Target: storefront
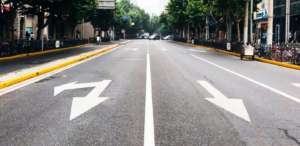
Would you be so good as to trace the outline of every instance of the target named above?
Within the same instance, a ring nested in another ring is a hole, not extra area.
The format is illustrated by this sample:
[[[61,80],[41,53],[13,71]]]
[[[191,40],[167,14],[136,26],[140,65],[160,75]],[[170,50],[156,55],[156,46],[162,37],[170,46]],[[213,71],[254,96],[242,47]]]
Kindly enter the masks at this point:
[[[299,34],[300,32],[300,1],[298,1],[292,0],[290,6],[291,7],[290,12],[290,30],[293,34],[293,36],[296,30],[298,33]],[[300,34],[299,36],[298,34],[297,41],[298,42],[300,42]]]
[[[255,18],[254,18],[256,22],[256,28],[255,35],[257,39],[256,38],[256,43],[261,44],[266,44],[267,38],[268,20],[267,22],[268,11],[266,10],[262,11],[260,11],[256,13]]]

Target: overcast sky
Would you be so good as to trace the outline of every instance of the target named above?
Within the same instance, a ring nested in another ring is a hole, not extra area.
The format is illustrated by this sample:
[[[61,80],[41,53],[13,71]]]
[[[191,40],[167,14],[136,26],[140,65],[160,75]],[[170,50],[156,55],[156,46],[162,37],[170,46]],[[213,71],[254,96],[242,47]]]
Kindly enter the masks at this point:
[[[151,17],[152,13],[156,14],[154,15],[159,15],[164,11],[165,7],[169,1],[170,0],[130,0],[130,2],[137,5],[141,8],[145,10],[146,12],[150,14]],[[121,0],[116,0],[119,1]]]
[[[160,15],[162,11],[164,11],[165,6],[167,2],[167,0],[137,0],[137,4],[140,8],[145,9],[145,11],[151,15],[152,15],[153,12],[156,15]]]

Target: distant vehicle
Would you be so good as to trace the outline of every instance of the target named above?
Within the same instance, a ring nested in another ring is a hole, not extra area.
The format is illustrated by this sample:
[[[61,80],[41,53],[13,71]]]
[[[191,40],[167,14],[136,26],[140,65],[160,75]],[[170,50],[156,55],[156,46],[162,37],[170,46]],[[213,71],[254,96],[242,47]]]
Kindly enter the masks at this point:
[[[149,40],[153,39],[156,35],[153,35],[149,37]]]
[[[163,40],[169,40],[171,36],[169,35],[165,37],[164,36]]]
[[[143,35],[137,38],[143,39],[147,39],[150,38],[146,35]]]
[[[160,40],[161,39],[159,35],[154,35],[150,37],[149,40]]]

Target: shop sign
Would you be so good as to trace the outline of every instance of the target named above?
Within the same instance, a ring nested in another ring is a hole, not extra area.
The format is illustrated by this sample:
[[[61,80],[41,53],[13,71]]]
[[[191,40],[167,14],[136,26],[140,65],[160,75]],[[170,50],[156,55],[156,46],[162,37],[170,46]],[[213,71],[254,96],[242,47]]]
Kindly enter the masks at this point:
[[[263,20],[268,18],[268,11],[261,11],[257,13],[256,16],[256,20]]]

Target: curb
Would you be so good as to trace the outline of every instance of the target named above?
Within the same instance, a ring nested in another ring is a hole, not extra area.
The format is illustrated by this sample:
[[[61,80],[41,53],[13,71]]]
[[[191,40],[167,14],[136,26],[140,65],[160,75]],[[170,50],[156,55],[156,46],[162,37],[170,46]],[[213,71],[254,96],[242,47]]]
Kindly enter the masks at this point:
[[[18,58],[22,58],[25,57],[38,55],[45,54],[49,53],[62,51],[76,48],[89,46],[89,44],[85,45],[83,45],[71,47],[58,49],[50,50],[45,51],[41,52],[30,53],[17,55],[9,57],[6,57],[0,58],[0,61],[9,60]]]
[[[98,45],[109,43],[111,43],[111,41],[107,41],[109,42],[100,42]],[[92,43],[95,45],[97,45],[97,43]]]
[[[102,53],[106,52],[122,45],[119,44],[102,50],[98,52],[97,52],[84,56],[68,61],[54,66],[43,69],[36,72],[31,73],[24,75],[21,76],[16,78],[5,81],[0,83],[0,89],[2,89],[4,88],[12,85],[26,80],[43,74],[47,73],[52,71],[66,66],[72,64],[86,59]],[[128,42],[123,44],[126,44],[131,43],[132,41]]]
[[[255,60],[266,63],[280,66],[289,68],[294,69],[300,70],[300,66],[290,64],[286,63],[284,63],[276,61],[265,59],[257,57],[255,57]],[[195,47],[202,48],[209,50],[213,50],[214,51],[223,53],[235,56],[240,57],[240,54],[235,53],[222,50],[215,49],[211,48],[198,45],[191,44],[193,45],[190,45]],[[182,44],[186,44],[185,43],[173,41],[173,42]],[[243,57],[249,59],[249,56],[245,56]]]

